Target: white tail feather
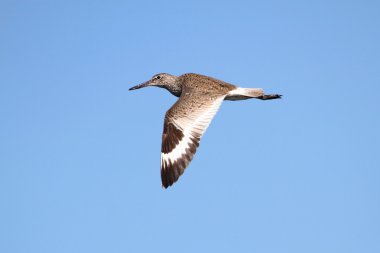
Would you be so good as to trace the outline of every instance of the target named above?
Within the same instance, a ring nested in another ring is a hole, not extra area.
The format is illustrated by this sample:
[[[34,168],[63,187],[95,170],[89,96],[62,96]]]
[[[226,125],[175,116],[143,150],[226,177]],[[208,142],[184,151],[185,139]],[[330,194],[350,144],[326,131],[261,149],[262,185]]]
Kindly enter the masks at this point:
[[[239,87],[235,89],[230,91],[227,95],[225,99],[226,100],[241,100],[259,97],[264,95],[264,93],[263,89],[259,88],[243,88]]]

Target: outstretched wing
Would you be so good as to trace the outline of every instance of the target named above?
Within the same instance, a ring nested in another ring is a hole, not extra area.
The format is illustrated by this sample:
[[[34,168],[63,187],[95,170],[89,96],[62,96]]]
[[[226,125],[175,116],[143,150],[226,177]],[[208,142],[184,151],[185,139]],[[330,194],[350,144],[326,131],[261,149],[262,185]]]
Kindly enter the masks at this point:
[[[161,178],[163,187],[167,188],[177,181],[191,161],[199,145],[200,140],[220,106],[226,95],[210,95],[200,94],[193,90],[190,92],[183,91],[181,96],[177,102],[168,110],[165,116],[164,127],[162,138],[161,161]]]

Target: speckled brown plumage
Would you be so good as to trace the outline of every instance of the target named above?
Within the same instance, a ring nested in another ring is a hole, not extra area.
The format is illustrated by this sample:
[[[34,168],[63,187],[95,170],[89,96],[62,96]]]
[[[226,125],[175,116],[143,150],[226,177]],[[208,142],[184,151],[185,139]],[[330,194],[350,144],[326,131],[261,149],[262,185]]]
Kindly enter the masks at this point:
[[[133,90],[149,86],[155,86],[167,89],[171,93],[179,98],[175,104],[168,110],[165,116],[162,139],[161,156],[161,179],[163,187],[167,188],[177,181],[193,158],[199,145],[200,140],[220,106],[223,100],[240,100],[254,98],[265,100],[280,98],[282,96],[277,94],[265,95],[262,89],[256,88],[242,88],[211,77],[192,73],[182,75],[178,77],[165,73],[161,73],[152,77],[149,81],[133,87],[129,90]]]

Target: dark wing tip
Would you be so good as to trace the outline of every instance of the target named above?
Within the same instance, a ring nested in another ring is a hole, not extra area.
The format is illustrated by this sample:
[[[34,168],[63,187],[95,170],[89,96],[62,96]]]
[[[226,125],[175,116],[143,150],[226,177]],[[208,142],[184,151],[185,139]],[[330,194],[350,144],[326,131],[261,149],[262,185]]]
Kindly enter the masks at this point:
[[[177,161],[173,163],[172,164],[169,160],[169,163],[165,163],[161,169],[161,177],[162,185],[165,189],[177,182],[179,178],[183,173],[187,164],[182,161]]]
[[[177,182],[179,178],[184,172],[186,168],[189,164],[193,158],[196,152],[196,150],[199,145],[199,143],[200,139],[198,138],[193,137],[189,139],[192,141],[188,143],[188,148],[187,148],[185,153],[184,153],[178,158],[174,161],[168,160],[164,160],[162,161],[161,170],[161,177],[162,185],[165,189]]]

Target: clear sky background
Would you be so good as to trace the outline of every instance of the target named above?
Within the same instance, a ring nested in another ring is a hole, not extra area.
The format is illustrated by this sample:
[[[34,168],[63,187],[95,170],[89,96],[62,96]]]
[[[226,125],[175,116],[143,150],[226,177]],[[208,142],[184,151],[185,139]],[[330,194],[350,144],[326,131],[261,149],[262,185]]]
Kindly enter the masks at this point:
[[[1,0],[0,8],[0,252],[52,253],[57,252],[308,252],[380,252],[380,5],[378,1],[68,1],[19,1]],[[159,71],[178,75],[189,72],[205,74],[245,87],[262,87],[269,93],[284,94],[283,100],[269,101],[250,100],[224,103],[204,136],[194,160],[175,186],[165,190],[161,188],[159,168],[163,116],[176,98],[163,89],[150,88],[129,92],[128,88],[147,80]]]

